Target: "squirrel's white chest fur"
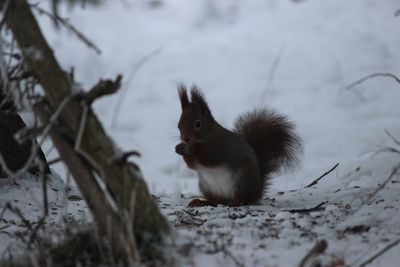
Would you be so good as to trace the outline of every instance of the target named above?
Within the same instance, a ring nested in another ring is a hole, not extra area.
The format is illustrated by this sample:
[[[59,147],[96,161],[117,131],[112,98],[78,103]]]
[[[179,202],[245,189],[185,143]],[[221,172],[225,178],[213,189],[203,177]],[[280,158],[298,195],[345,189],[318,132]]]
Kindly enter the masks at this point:
[[[234,187],[235,180],[233,174],[229,169],[224,166],[215,167],[211,168],[198,164],[196,164],[196,170],[198,174],[199,178],[199,182],[203,188],[214,195],[215,195],[227,198],[232,198],[235,192]]]

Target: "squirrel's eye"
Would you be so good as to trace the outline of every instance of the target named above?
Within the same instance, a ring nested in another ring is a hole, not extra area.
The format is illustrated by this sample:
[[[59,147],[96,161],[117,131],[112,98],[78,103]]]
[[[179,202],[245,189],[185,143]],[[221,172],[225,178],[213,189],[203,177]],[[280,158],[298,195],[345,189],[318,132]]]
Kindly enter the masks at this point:
[[[196,129],[200,129],[202,126],[202,122],[199,120],[195,120],[194,124],[194,128]]]

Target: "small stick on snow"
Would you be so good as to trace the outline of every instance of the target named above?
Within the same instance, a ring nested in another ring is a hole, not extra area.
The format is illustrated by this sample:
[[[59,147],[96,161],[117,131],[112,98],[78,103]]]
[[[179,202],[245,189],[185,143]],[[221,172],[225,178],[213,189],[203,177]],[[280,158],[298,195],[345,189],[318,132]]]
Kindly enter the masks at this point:
[[[320,211],[325,209],[321,207],[326,203],[324,202],[322,202],[320,203],[314,207],[310,208],[298,209],[294,209],[288,210],[288,212],[293,213],[306,213],[316,211]]]
[[[400,169],[400,164],[399,164],[393,168],[392,171],[385,181],[381,184],[378,187],[374,192],[370,194],[366,200],[365,200],[351,213],[352,215],[359,211],[362,207],[376,195],[379,191],[383,189],[398,172]]]
[[[398,83],[400,84],[400,78],[399,78],[395,75],[391,73],[374,73],[369,75],[368,75],[352,83],[344,88],[347,90],[349,90],[362,83],[367,80],[377,77],[389,77],[393,79]]]
[[[339,163],[336,163],[330,170],[326,172],[322,175],[313,181],[313,182],[303,188],[307,188],[312,186],[318,183],[322,178],[326,176],[338,167]]]
[[[400,243],[400,238],[391,243],[375,254],[370,258],[362,263],[361,265],[360,263],[360,267],[363,267],[369,264],[374,261],[374,260],[382,255],[386,252]]]
[[[318,241],[314,246],[304,257],[301,261],[299,265],[299,267],[304,267],[307,262],[308,261],[313,257],[317,256],[321,254],[325,251],[327,247],[327,242],[324,240],[320,240],[322,241]]]

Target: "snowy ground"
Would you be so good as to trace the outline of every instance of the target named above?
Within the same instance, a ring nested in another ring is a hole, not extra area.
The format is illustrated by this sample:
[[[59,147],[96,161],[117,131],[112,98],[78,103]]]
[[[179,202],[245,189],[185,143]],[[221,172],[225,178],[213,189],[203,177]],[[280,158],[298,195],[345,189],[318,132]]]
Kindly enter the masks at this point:
[[[189,260],[184,265],[207,266],[296,266],[317,240],[324,239],[328,242],[328,249],[322,260],[326,262],[343,259],[349,266],[357,266],[382,248],[400,237],[400,180],[398,175],[358,211],[358,206],[386,179],[400,160],[400,155],[390,154],[372,155],[379,147],[395,145],[385,133],[385,128],[400,139],[398,98],[400,94],[400,85],[389,79],[378,78],[366,82],[349,91],[344,88],[354,80],[374,72],[389,72],[400,75],[400,19],[392,15],[400,6],[398,0],[329,0],[323,1],[309,0],[298,3],[280,0],[224,1],[203,0],[199,1],[169,0],[156,7],[150,7],[147,1],[126,1],[109,1],[102,7],[82,10],[78,8],[62,10],[62,15],[70,17],[71,22],[99,46],[103,54],[97,55],[65,30],[57,32],[47,17],[39,16],[43,30],[64,69],[74,66],[76,79],[89,89],[100,78],[111,78],[120,73],[124,75],[125,81],[120,95],[102,100],[95,104],[95,108],[108,131],[121,148],[139,150],[143,155],[139,162],[151,190],[159,199],[161,207],[179,233],[178,243],[188,244]],[[198,194],[197,179],[173,151],[178,139],[177,123],[180,113],[176,90],[176,82],[196,83],[203,89],[217,120],[229,128],[238,115],[257,106],[269,106],[287,115],[294,121],[303,140],[305,150],[302,167],[295,172],[281,175],[275,179],[264,201],[257,206],[234,208],[225,207],[190,209],[185,207],[191,196]],[[400,259],[400,244],[373,262],[370,266],[396,266]],[[337,163],[339,167],[313,187],[304,189],[306,185]],[[310,208],[325,202],[317,212],[291,213],[287,210]],[[116,107],[121,108],[117,118],[112,118]],[[64,176],[63,168],[56,166],[56,171]]]

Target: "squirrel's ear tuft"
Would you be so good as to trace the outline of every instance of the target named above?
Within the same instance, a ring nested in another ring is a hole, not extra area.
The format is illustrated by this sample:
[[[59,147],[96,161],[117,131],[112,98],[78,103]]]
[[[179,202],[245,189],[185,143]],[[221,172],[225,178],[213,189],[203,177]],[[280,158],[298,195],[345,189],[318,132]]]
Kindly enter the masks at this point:
[[[178,84],[178,91],[179,97],[181,104],[182,110],[190,105],[189,99],[188,96],[186,87],[182,84]]]
[[[193,85],[191,89],[191,98],[192,104],[199,108],[201,113],[204,117],[207,117],[212,118],[212,115],[207,103],[203,94],[200,90],[196,85]]]

